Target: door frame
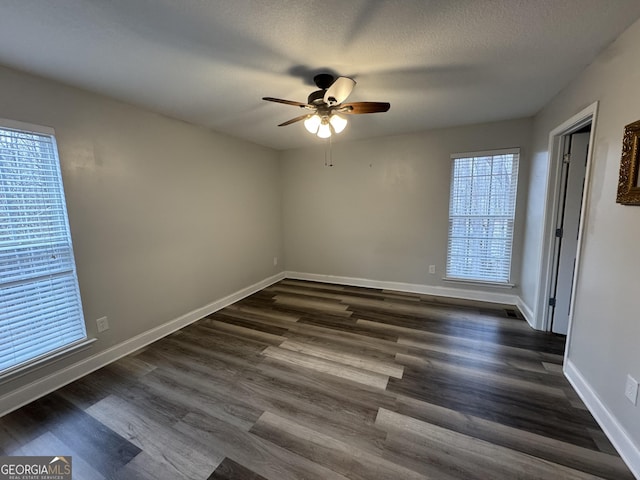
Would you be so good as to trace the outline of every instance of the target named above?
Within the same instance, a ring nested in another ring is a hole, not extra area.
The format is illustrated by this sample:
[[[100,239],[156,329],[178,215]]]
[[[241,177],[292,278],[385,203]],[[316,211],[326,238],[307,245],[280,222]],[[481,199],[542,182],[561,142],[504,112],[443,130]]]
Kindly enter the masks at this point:
[[[582,204],[580,212],[580,221],[572,290],[571,297],[567,340],[565,356],[569,349],[576,289],[579,279],[579,273],[581,262],[581,254],[586,224],[586,213],[589,207],[589,193],[590,189],[594,142],[598,109],[598,102],[596,101],[551,131],[549,135],[548,162],[545,208],[543,220],[543,239],[541,253],[537,297],[536,320],[536,329],[550,331],[549,306],[549,294],[552,282],[554,253],[555,247],[555,232],[557,221],[558,206],[560,201],[560,187],[563,151],[565,137],[569,136],[590,123],[591,129],[587,154],[587,161],[584,188],[582,194]]]

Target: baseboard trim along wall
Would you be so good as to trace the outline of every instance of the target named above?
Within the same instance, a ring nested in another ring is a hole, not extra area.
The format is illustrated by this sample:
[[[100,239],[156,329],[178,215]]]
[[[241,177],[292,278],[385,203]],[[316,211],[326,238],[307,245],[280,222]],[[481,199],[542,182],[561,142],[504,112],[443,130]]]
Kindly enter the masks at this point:
[[[634,443],[624,428],[601,400],[571,360],[567,358],[564,365],[564,374],[587,407],[629,468],[636,478],[640,478],[640,450]]]
[[[521,300],[517,295],[502,293],[480,291],[468,289],[426,285],[398,282],[383,281],[359,278],[307,273],[288,271],[285,274],[286,278],[353,286],[373,288],[406,292],[468,300],[483,301],[502,304],[520,306]]]
[[[202,307],[194,310],[164,324],[142,333],[132,338],[83,360],[69,366],[43,378],[39,379],[0,397],[0,417],[103,367],[192,323],[225,307],[265,288],[285,278],[285,273],[281,272]]]
[[[517,306],[520,311],[523,315],[525,319],[528,323],[533,329],[537,329],[536,327],[535,316],[533,312],[529,306],[518,296]]]

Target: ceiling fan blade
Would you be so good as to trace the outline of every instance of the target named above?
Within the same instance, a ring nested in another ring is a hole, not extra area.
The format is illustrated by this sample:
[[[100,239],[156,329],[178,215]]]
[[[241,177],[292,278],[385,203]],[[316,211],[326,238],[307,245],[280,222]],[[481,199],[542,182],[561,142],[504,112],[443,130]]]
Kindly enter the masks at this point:
[[[281,126],[285,126],[304,120],[313,115],[311,114],[307,114],[309,115],[303,115],[289,120],[278,125],[279,127]]]
[[[339,104],[346,100],[346,99],[351,93],[356,84],[354,80],[348,77],[338,77],[326,91],[323,99],[325,103],[331,106]]]
[[[299,107],[304,108],[308,107],[308,104],[300,102],[281,99],[270,97],[263,97],[262,99],[267,101],[285,104]]]
[[[341,105],[339,109],[340,113],[351,114],[363,114],[374,113],[387,112],[390,108],[390,103],[384,102],[352,102],[354,103],[345,104]]]

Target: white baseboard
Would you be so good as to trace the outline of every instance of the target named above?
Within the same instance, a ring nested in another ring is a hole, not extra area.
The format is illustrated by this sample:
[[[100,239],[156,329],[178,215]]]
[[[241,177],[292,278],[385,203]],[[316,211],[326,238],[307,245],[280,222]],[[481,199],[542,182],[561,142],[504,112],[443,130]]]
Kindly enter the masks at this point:
[[[510,305],[518,305],[519,298],[517,295],[457,288],[407,283],[383,281],[359,278],[307,273],[288,271],[285,274],[286,278],[354,286],[373,288],[431,295],[452,298],[489,302]]]
[[[536,329],[535,317],[530,307],[518,296],[517,302],[517,306],[520,311],[523,315],[528,324],[534,329]]]
[[[564,364],[564,374],[587,407],[618,452],[636,478],[640,478],[640,448],[633,441],[625,429],[601,400],[585,379],[571,360],[566,360]]]
[[[66,385],[76,380],[172,333],[190,324],[285,278],[285,273],[281,272],[227,296],[138,335],[132,338],[58,371],[43,378],[39,379],[0,397],[0,417]]]

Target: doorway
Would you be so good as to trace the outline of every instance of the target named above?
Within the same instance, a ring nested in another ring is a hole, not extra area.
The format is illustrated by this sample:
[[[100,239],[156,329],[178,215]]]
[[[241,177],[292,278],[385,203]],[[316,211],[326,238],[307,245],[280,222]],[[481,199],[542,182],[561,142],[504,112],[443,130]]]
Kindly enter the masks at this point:
[[[560,186],[554,246],[554,258],[549,297],[548,324],[553,333],[567,335],[576,262],[580,221],[580,214],[583,201],[584,184],[586,173],[588,147],[590,138],[591,126],[590,123],[574,133],[564,135],[561,140],[563,152],[560,179]]]
[[[567,335],[565,356],[570,347],[576,286],[580,280],[580,255],[588,201],[593,141],[596,124],[598,104],[597,101],[551,131],[549,135],[549,159],[545,206],[543,243],[540,261],[539,279],[535,317],[535,328]]]

